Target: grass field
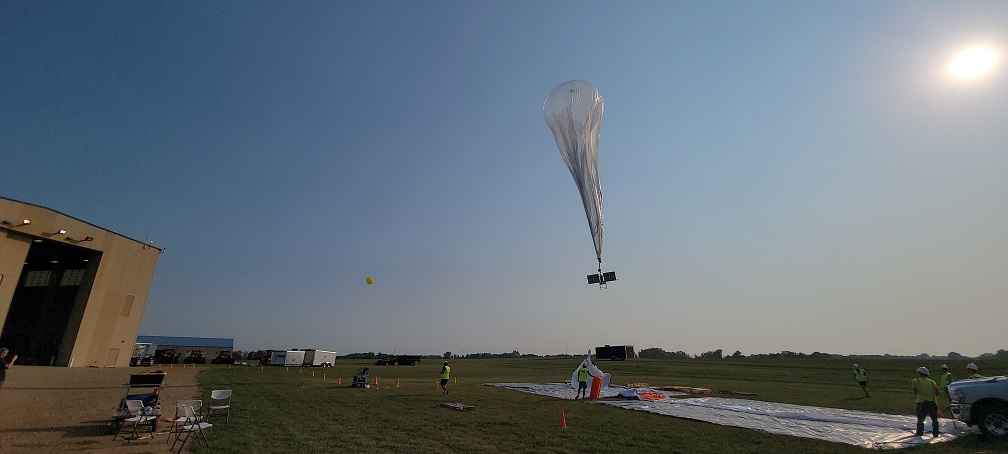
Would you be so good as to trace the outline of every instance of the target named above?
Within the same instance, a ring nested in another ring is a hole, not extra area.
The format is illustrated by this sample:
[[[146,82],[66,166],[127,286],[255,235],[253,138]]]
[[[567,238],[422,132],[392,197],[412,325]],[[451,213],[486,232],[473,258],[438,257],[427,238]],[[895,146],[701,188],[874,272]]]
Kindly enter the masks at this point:
[[[452,376],[456,381],[448,398],[435,388],[441,360],[424,360],[417,366],[374,366],[368,361],[339,360],[332,369],[243,366],[209,366],[198,378],[205,397],[211,389],[230,388],[234,390],[230,421],[216,420],[208,435],[213,452],[327,452],[450,453],[454,452],[555,453],[618,452],[623,453],[757,453],[761,452],[834,453],[866,451],[850,445],[773,434],[591,404],[534,395],[483,385],[496,382],[561,382],[569,379],[580,358],[452,359]],[[647,383],[652,386],[676,385],[759,393],[752,399],[895,414],[912,414],[914,407],[909,385],[920,360],[857,360],[870,373],[872,398],[865,398],[853,378],[850,359],[742,359],[635,360],[597,363],[602,370],[613,375],[612,384]],[[946,443],[907,449],[900,452],[940,452],[959,453],[1008,452],[1008,441],[982,442],[974,435]],[[371,367],[371,384],[377,376],[379,385],[366,389],[348,387],[353,375],[364,366]],[[980,363],[984,375],[1008,374],[1008,362]],[[464,413],[439,407],[442,402],[459,402],[477,407]],[[966,363],[949,363],[954,374],[960,372]],[[561,410],[565,414],[567,429],[560,429]],[[925,362],[934,371],[940,363]]]

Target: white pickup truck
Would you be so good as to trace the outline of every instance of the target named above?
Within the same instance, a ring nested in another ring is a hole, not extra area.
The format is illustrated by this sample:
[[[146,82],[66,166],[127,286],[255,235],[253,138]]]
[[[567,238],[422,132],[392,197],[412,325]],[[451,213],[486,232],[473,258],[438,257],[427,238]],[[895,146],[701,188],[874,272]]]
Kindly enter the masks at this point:
[[[996,376],[962,380],[951,383],[949,387],[949,393],[951,400],[951,410],[953,417],[970,425],[977,425],[984,435],[1004,439],[1008,430],[1008,376]]]

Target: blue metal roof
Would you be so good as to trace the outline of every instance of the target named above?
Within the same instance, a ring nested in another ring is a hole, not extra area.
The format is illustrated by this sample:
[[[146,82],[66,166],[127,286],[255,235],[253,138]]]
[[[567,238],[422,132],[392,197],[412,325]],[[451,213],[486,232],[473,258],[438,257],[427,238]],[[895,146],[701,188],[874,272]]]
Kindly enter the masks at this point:
[[[137,336],[136,343],[151,343],[159,345],[186,346],[194,346],[215,347],[233,349],[233,338],[211,338],[189,337],[161,336]]]

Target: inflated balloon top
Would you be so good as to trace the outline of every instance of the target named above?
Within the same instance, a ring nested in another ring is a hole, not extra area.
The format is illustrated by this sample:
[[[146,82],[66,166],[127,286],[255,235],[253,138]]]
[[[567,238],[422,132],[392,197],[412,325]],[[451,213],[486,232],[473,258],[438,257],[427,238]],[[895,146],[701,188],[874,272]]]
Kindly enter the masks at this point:
[[[551,91],[544,104],[544,113],[546,121],[552,131],[561,155],[577,185],[584,207],[593,239],[601,274],[601,262],[603,227],[602,196],[598,173],[598,151],[599,135],[604,106],[602,97],[591,83],[581,80],[572,80],[559,85]]]

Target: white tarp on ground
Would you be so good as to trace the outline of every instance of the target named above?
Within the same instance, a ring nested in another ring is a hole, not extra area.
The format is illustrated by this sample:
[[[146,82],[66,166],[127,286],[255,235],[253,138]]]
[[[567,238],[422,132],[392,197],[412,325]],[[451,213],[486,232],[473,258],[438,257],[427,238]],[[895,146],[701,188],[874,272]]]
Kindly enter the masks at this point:
[[[576,384],[573,389],[568,383],[489,383],[488,385],[530,393],[564,399],[575,399],[577,395]],[[618,396],[619,391],[625,389],[621,387],[603,387],[600,393],[600,397],[605,398]]]
[[[867,448],[884,449],[904,448],[917,445],[950,441],[963,433],[971,433],[971,429],[950,419],[940,419],[940,437],[934,438],[930,435],[931,421],[927,420],[925,426],[926,436],[915,437],[916,421],[915,416],[895,415],[739,399],[707,397],[656,401],[638,400],[603,400],[593,402],[606,405],[723,425],[754,429],[774,433],[850,444]],[[487,385],[563,399],[574,399],[577,392],[566,383],[491,383]],[[635,388],[610,387],[603,388],[600,397],[614,398]],[[656,391],[665,396],[686,395],[678,392]]]
[[[575,399],[577,394],[577,390],[570,387],[568,383],[488,383],[487,385],[563,399]],[[616,386],[601,389],[600,398],[604,398],[617,397],[622,395],[632,393],[635,397],[638,391],[650,391],[655,392],[667,398],[674,396],[682,396],[687,394],[674,391],[659,391],[643,388],[629,388]]]
[[[913,436],[916,429],[916,418],[912,416],[892,415],[857,411],[738,399],[708,397],[659,401],[619,400],[598,402],[606,405],[719,424],[754,429],[774,433],[846,443],[868,448],[885,449],[903,448],[916,445],[949,441],[957,437],[960,431],[968,431],[966,427],[949,419],[940,419],[940,437],[934,438],[930,435],[931,419],[926,420],[924,437]]]

